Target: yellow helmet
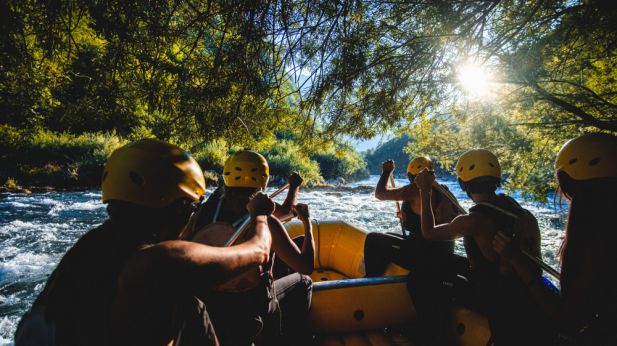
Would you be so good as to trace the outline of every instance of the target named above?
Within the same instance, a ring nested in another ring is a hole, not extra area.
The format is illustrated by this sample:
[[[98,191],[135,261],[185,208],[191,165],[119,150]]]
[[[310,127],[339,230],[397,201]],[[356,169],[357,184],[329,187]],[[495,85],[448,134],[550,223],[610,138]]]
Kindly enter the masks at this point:
[[[476,178],[483,177],[492,177],[501,178],[501,170],[499,162],[496,156],[488,150],[482,149],[472,149],[461,155],[455,167],[457,176],[460,179],[464,182],[468,182]]]
[[[242,187],[265,188],[267,185],[269,178],[269,167],[265,158],[257,152],[246,150],[236,152],[225,161],[223,175],[225,185],[229,187]]]
[[[102,179],[102,199],[105,203],[111,200],[121,200],[152,208],[163,208],[183,197],[193,200],[198,200],[201,195],[205,193],[205,180],[199,164],[186,152],[174,145],[154,139],[143,139],[124,146],[114,151],[107,160]]]
[[[617,137],[607,134],[594,133],[580,136],[566,142],[558,153],[555,165],[556,172],[565,172],[572,178],[576,180],[585,180],[597,178],[617,177]]]
[[[409,163],[407,169],[407,173],[409,174],[416,175],[421,172],[424,168],[428,168],[429,170],[433,169],[433,164],[431,160],[427,157],[417,157],[410,162]]]

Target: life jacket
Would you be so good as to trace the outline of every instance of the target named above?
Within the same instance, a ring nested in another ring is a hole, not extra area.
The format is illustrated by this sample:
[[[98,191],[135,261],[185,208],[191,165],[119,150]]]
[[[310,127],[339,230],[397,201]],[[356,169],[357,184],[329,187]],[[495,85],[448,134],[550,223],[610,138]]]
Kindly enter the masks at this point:
[[[263,317],[269,313],[273,304],[277,304],[271,270],[273,265],[274,255],[271,255],[268,263],[260,267],[260,279],[256,285],[243,286],[242,280],[236,277],[202,296],[212,320],[218,338],[222,345],[250,344],[263,328]],[[220,188],[213,192],[211,196],[198,207],[191,231],[198,232],[214,222],[226,222],[231,225],[237,225],[242,221],[238,219],[230,221],[224,220],[234,218],[221,208],[225,192]],[[244,238],[239,240],[240,243],[254,234],[251,229]]]
[[[245,222],[247,216],[243,216],[232,221],[226,220],[230,218],[230,215],[225,215],[221,208],[225,197],[222,189],[218,188],[206,201],[202,202],[189,223],[192,228],[189,232],[195,236],[200,233],[209,231],[208,227],[216,224],[229,226],[228,229],[232,230],[238,227]],[[226,292],[237,293],[249,291],[261,285],[271,289],[273,281],[271,271],[274,256],[270,256],[270,260],[265,265],[250,269],[221,284],[217,285],[214,290],[218,292]],[[235,242],[241,243],[249,239],[254,235],[254,230],[251,229]],[[221,246],[220,242],[219,244],[208,244],[215,246]]]
[[[423,246],[431,252],[436,252],[436,254],[452,254],[454,249],[454,241],[428,241],[424,239],[421,229],[421,216],[414,213],[411,207],[411,203],[408,201],[403,201],[401,205],[401,212],[405,214],[405,219],[403,222],[403,227],[406,233],[405,238],[416,242],[423,243]],[[432,202],[434,209],[446,199],[440,192],[434,190]],[[441,223],[450,222],[451,219],[447,220],[436,220],[436,223]],[[446,191],[449,191],[446,186],[442,185]]]
[[[491,261],[484,257],[474,238],[470,237],[464,237],[464,244],[471,265],[469,277],[469,282],[473,286],[479,301],[480,309],[487,315],[495,344],[547,344],[554,336],[554,332],[547,323],[548,318],[541,308],[536,304],[527,287],[518,276],[511,272],[504,272],[500,266],[499,260]],[[492,203],[482,202],[470,208],[470,212],[479,213],[491,219],[496,224],[496,229],[515,239],[525,225],[522,219],[534,216],[523,208],[513,199],[504,195],[500,195],[501,199],[507,202],[507,207],[498,206]]]
[[[60,262],[50,276],[43,291],[38,296],[31,311],[25,315],[20,323],[21,330],[17,333],[26,340],[31,337],[27,334],[37,334],[43,332],[40,325],[34,329],[33,318],[42,312],[50,327],[55,330],[55,339],[57,345],[101,345],[109,343],[109,310],[113,302],[119,274],[130,255],[135,252],[137,248],[122,248],[119,236],[112,228],[112,224],[109,220],[100,226],[86,233],[77,242],[62,258]]]
[[[498,195],[504,201],[508,203],[506,208],[487,202],[481,202],[471,207],[469,211],[482,214],[492,220],[496,224],[496,229],[504,233],[513,239],[519,234],[521,229],[524,225],[522,222],[523,218],[534,218],[532,214],[512,198],[503,194]],[[471,237],[465,237],[464,242],[465,248],[472,265],[472,269],[486,275],[496,275],[499,270],[499,261],[490,261],[483,256],[475,240]],[[535,232],[540,232],[537,228]]]
[[[50,276],[44,289],[37,298],[30,312],[26,313],[20,322],[16,334],[16,345],[29,345],[28,340],[39,337],[48,337],[51,330],[55,339],[49,345],[111,345],[109,313],[116,294],[118,277],[128,261],[144,244],[139,242],[127,243],[125,230],[108,219],[101,225],[83,235],[77,242],[62,258],[59,264]],[[199,316],[194,317],[181,315],[177,317],[195,321],[204,320]],[[200,345],[213,345],[207,338]],[[189,308],[184,304],[185,311]]]

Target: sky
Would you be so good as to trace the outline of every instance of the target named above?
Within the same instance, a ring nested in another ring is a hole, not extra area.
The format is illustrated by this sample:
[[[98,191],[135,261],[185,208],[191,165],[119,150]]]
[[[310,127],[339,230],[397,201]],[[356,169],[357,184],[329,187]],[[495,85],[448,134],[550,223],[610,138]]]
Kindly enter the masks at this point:
[[[384,134],[376,136],[368,140],[359,140],[348,137],[344,138],[359,152],[363,152],[372,149],[376,148],[376,147],[394,137],[394,135],[390,133],[384,133]]]

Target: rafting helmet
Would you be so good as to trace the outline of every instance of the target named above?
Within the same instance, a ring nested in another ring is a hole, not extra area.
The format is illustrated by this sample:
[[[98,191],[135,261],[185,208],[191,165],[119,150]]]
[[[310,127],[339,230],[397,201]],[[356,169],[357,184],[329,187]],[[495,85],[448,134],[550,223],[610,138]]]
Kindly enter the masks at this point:
[[[151,208],[163,208],[182,198],[187,198],[193,201],[198,200],[205,192],[205,180],[199,164],[186,152],[174,145],[155,139],[143,139],[138,141],[125,145],[112,153],[106,162],[102,178],[102,199],[104,203],[114,200],[124,201]]]
[[[235,153],[225,161],[223,175],[225,186],[230,187],[239,187],[264,188],[266,187],[269,179],[269,167],[265,158],[260,154],[256,152],[248,150],[243,150]]]
[[[468,182],[474,179],[482,177],[492,177],[500,179],[501,177],[501,168],[497,157],[490,151],[483,149],[472,149],[461,155],[455,167],[457,177],[463,182]]]
[[[430,158],[421,156],[415,158],[411,161],[409,163],[407,169],[407,173],[409,174],[416,175],[420,173],[424,168],[431,170],[433,169],[433,164]]]
[[[586,180],[598,178],[604,178],[617,177],[617,137],[608,134],[594,133],[580,136],[570,140],[563,145],[558,154],[555,164],[556,173],[563,172],[569,175],[572,179],[579,180]]]

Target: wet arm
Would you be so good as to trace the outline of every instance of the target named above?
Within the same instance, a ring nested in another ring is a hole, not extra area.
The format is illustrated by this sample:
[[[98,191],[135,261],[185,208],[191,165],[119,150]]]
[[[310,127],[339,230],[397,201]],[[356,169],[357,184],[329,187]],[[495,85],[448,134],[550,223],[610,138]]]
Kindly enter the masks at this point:
[[[119,278],[119,288],[127,292],[141,292],[148,291],[153,287],[165,287],[168,293],[178,293],[182,291],[198,292],[206,290],[214,284],[224,280],[243,270],[253,266],[264,264],[268,261],[272,239],[268,227],[266,216],[255,217],[256,227],[255,235],[245,243],[227,248],[209,246],[193,242],[177,240],[163,242],[140,251],[131,258]]]
[[[432,189],[430,188],[420,190],[421,206],[421,228],[423,237],[427,240],[453,240],[465,235],[468,222],[468,216],[461,216],[457,217],[450,223],[435,225],[435,218],[432,208],[431,193]]]
[[[315,247],[310,220],[302,220],[305,230],[305,235],[302,250],[298,249],[297,245],[292,241],[283,225],[276,218],[269,218],[269,225],[272,232],[272,247],[277,256],[293,270],[303,274],[310,275],[313,271],[314,265]]]
[[[376,186],[375,193],[375,197],[379,200],[389,200],[396,201],[409,200],[409,185],[399,188],[390,188],[387,186],[388,184],[390,173],[383,172]]]
[[[276,203],[276,208],[273,214],[275,217],[284,222],[289,220],[293,218],[294,214],[292,208],[293,205],[297,204],[297,197],[299,192],[300,186],[294,187],[290,186],[285,201],[281,204]]]
[[[297,204],[297,197],[299,193],[300,187],[302,185],[303,181],[302,177],[298,173],[294,172],[288,177],[288,181],[289,185],[288,192],[285,200],[282,205],[277,203],[276,208],[273,215],[282,221],[287,221],[293,218],[293,206]]]

